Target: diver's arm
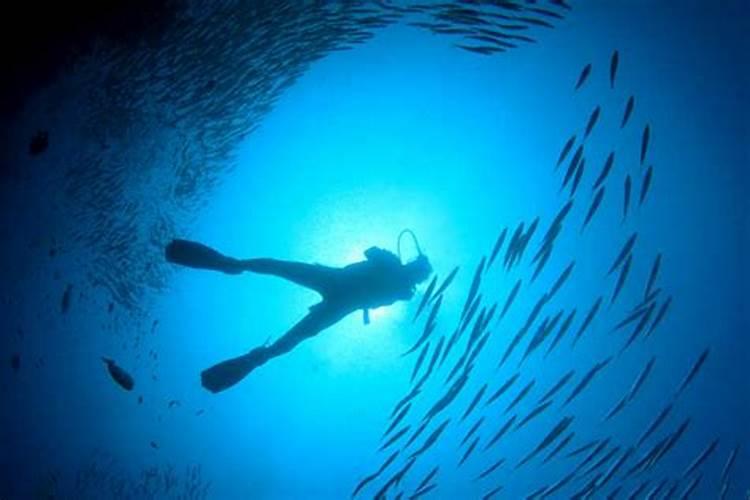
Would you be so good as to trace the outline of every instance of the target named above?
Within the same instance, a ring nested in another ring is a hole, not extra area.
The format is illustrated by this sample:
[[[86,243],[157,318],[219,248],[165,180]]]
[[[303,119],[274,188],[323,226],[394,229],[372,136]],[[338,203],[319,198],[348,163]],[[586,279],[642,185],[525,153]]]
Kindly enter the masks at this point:
[[[365,308],[363,308],[363,321],[365,325],[369,325],[370,324],[369,309]]]

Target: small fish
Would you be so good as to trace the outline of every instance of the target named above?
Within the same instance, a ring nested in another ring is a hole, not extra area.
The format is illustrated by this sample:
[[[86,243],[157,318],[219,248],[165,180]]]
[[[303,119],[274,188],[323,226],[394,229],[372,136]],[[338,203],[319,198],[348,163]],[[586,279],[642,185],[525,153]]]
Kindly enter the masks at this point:
[[[547,463],[560,453],[572,440],[575,436],[575,432],[573,431],[565,436],[558,444],[548,455],[544,460],[543,464]]]
[[[634,400],[640,389],[648,377],[653,368],[655,361],[655,357],[652,357],[647,363],[643,370],[639,373],[627,395],[627,398],[629,402]]]
[[[720,477],[720,483],[727,483],[729,476],[731,470],[735,461],[740,448],[739,444],[732,449],[722,470]]]
[[[657,313],[655,318],[652,324],[646,334],[647,337],[651,335],[651,334],[659,325],[662,322],[668,311],[671,303],[672,298],[670,295],[661,306]]]
[[[608,421],[621,411],[625,406],[628,401],[627,393],[621,398],[615,406],[607,413],[603,419],[603,421]]]
[[[659,450],[659,452],[652,462],[654,464],[663,458],[677,443],[691,423],[691,419],[688,417],[683,421],[675,432],[670,435],[668,440],[666,444]]]
[[[517,468],[527,463],[537,455],[548,447],[561,435],[562,435],[573,422],[573,417],[565,416],[553,427],[532,452],[529,453],[517,466]]]
[[[438,276],[434,275],[425,292],[420,303],[412,321],[414,322],[419,316],[427,304],[430,300],[435,287],[437,282]]]
[[[491,267],[499,252],[506,237],[508,232],[508,228],[506,226],[500,233],[495,243],[486,267],[487,271]]]
[[[637,239],[638,233],[634,232],[624,244],[615,260],[613,262],[607,274],[608,276],[612,274],[625,260],[631,252],[634,246]]]
[[[181,404],[179,400],[170,400],[168,403],[168,408],[170,408],[170,409],[174,407],[180,406]]]
[[[195,412],[195,416],[199,416],[204,414],[205,412],[205,410],[204,409],[200,409]]]
[[[494,488],[485,494],[482,498],[482,500],[490,500],[498,493],[503,489],[503,485],[501,485]]]
[[[466,418],[477,405],[481,399],[485,392],[487,388],[486,382],[477,392],[470,404],[465,411],[460,420],[461,421],[465,420]]]
[[[575,261],[572,261],[563,271],[557,279],[551,288],[547,295],[550,300],[559,290],[567,280],[570,276],[572,272],[575,265]]]
[[[630,202],[632,187],[632,182],[630,174],[627,174],[624,183],[623,213],[623,222],[627,218]]]
[[[426,373],[427,376],[432,373],[435,365],[440,356],[445,341],[445,337],[441,335],[440,341],[435,349]]]
[[[566,485],[572,481],[576,474],[575,472],[571,472],[552,485],[544,491],[542,498],[546,498],[550,497],[566,486]]]
[[[398,431],[386,442],[380,447],[378,451],[382,451],[386,449],[396,442],[407,433],[408,433],[411,428],[410,424],[406,426]]]
[[[401,355],[403,357],[417,350],[421,345],[425,343],[434,330],[435,326],[435,318],[442,304],[442,295],[434,303],[428,319],[425,324],[422,334],[415,344],[411,348]]]
[[[636,320],[642,317],[642,315],[646,312],[647,308],[638,308],[634,310],[627,316],[617,324],[613,328],[612,330],[615,331],[619,330],[630,324]]]
[[[518,379],[520,376],[520,372],[517,372],[509,378],[487,401],[485,404],[485,408],[491,404],[504,394]]]
[[[154,449],[159,449],[159,444],[154,441],[150,441],[150,446]]]
[[[688,500],[699,485],[702,479],[702,474],[699,474],[686,486],[681,496],[680,495],[681,500]]]
[[[644,129],[642,134],[640,154],[640,165],[643,166],[647,152],[650,139],[650,126],[647,124]]]
[[[513,414],[506,422],[496,433],[484,448],[484,451],[488,450],[491,447],[505,435],[511,428],[517,417]]]
[[[460,447],[464,445],[478,429],[484,421],[486,417],[482,416],[475,423],[469,430],[462,440],[459,446]]]
[[[590,463],[609,445],[610,438],[606,438],[598,443],[596,447],[585,457],[583,461],[579,463],[575,470],[580,471]]]
[[[376,472],[362,479],[358,485],[355,488],[351,496],[353,498],[369,483],[378,477],[387,467],[391,465],[396,458],[399,452],[396,451],[386,459],[386,460]]]
[[[559,343],[571,326],[577,312],[574,308],[568,315],[561,326],[557,334],[548,348],[545,354],[545,359]]]
[[[582,159],[577,168],[571,187],[571,191],[570,196],[573,197],[577,190],[585,170],[585,159]]]
[[[398,402],[392,411],[391,415],[388,417],[391,419],[399,412],[401,408],[409,402],[421,392],[421,385],[417,384],[404,398]]]
[[[20,370],[20,364],[21,360],[20,355],[21,354],[15,353],[11,356],[10,360],[10,364],[12,369],[14,373],[18,373]]]
[[[611,170],[614,163],[615,157],[615,153],[613,150],[608,156],[597,179],[596,180],[592,189],[595,190],[600,187],[603,182],[605,181]]]
[[[646,287],[644,293],[644,297],[648,297],[648,296],[652,290],[658,276],[661,265],[662,254],[658,253],[655,258],[650,271],[649,276]]]
[[[420,368],[425,358],[430,346],[430,342],[427,342],[421,352],[416,362],[411,375],[410,379],[410,383],[413,383],[414,379]]]
[[[670,403],[665,406],[659,413],[639,439],[637,446],[641,446],[645,440],[653,434],[657,428],[661,425],[671,412],[673,405]]]
[[[597,211],[604,197],[605,193],[605,186],[603,186],[598,189],[590,206],[583,224],[581,231],[583,231],[589,223]]]
[[[640,193],[639,206],[642,205],[646,197],[652,182],[653,172],[653,166],[649,166],[644,175],[642,182]]]
[[[422,447],[417,450],[411,454],[410,458],[414,458],[420,455],[429,449],[437,440],[450,422],[452,419],[448,418],[426,439]]]
[[[448,275],[435,293],[434,292],[433,298],[437,297],[441,297],[443,294],[454,280],[461,266],[455,266],[452,270]]]
[[[669,480],[665,478],[652,489],[644,498],[644,500],[654,500],[667,484]]]
[[[689,476],[708,459],[715,450],[720,442],[719,438],[715,438],[706,448],[704,448],[701,452],[688,466],[683,473],[682,476],[683,479]]]
[[[503,318],[513,303],[520,289],[522,282],[519,278],[511,291],[508,296],[501,312],[499,319]]]
[[[587,80],[591,72],[592,64],[589,63],[582,69],[575,87],[575,90],[579,90],[584,84]]]
[[[614,303],[623,287],[626,281],[631,267],[632,259],[632,254],[629,254],[624,263],[621,269],[616,285],[615,289],[612,296],[610,304]]]
[[[555,170],[559,167],[559,166],[564,160],[571,150],[576,140],[576,135],[574,134],[567,140],[562,149],[557,160]]]
[[[512,410],[520,401],[522,401],[535,385],[535,379],[532,379],[518,394],[514,400],[505,408],[504,414],[506,414]]]
[[[381,438],[385,438],[405,417],[409,411],[411,407],[411,403],[408,403],[398,414],[394,420],[391,423],[387,429],[384,433]]]
[[[130,375],[115,363],[115,361],[109,358],[101,357],[102,361],[106,364],[107,369],[112,379],[122,388],[127,391],[131,391],[134,387],[134,381],[131,375]]]
[[[456,397],[464,386],[468,378],[467,372],[464,372],[464,374],[458,378],[441,399],[436,402],[424,418],[424,420],[430,420],[448,406]]]
[[[475,438],[467,449],[460,461],[458,465],[460,467],[470,456],[473,452],[477,445],[480,439],[479,435],[478,437]]]
[[[437,487],[437,484],[434,483],[420,489],[416,490],[415,493],[409,496],[409,500],[416,500],[421,497],[425,495]],[[394,500],[400,500],[403,492],[401,492]]]
[[[561,185],[560,190],[561,191],[566,187],[575,174],[580,162],[584,161],[583,155],[584,149],[582,144],[577,148],[576,152],[570,161]]]
[[[684,390],[692,381],[699,372],[708,357],[710,352],[710,348],[706,348],[695,362],[686,376],[683,380],[677,392],[677,395],[680,395]]]
[[[619,53],[616,49],[611,56],[609,77],[610,79],[610,87],[614,89],[615,82],[619,61]]]
[[[611,360],[611,356],[603,361],[595,364],[574,389],[566,400],[563,406],[566,406],[578,395],[587,387],[596,375],[599,372],[608,365]]]
[[[628,123],[629,119],[632,114],[634,107],[634,96],[631,95],[628,99],[626,103],[620,127],[622,129]]]
[[[603,300],[603,296],[599,296],[592,306],[589,310],[583,322],[579,328],[574,338],[573,343],[574,347],[578,341],[582,336],[590,325],[600,308]]]
[[[439,471],[440,466],[435,466],[423,479],[417,487],[416,490],[418,492],[424,488],[426,487],[430,480],[434,478],[437,474]]]
[[[566,458],[571,458],[580,454],[586,451],[600,443],[600,440],[594,440],[585,444],[574,450],[566,455]]]
[[[482,256],[482,258],[477,266],[467,298],[465,302],[461,316],[461,319],[464,319],[472,303],[478,292],[481,281],[481,276],[485,266],[486,258]]]
[[[570,370],[561,377],[538,401],[540,403],[547,400],[552,398],[560,389],[566,385],[575,374],[575,370]]]
[[[614,476],[630,457],[634,453],[635,449],[634,447],[628,448],[608,470],[600,481],[598,485],[600,489],[604,487]]]
[[[597,122],[599,118],[601,110],[600,106],[597,105],[592,112],[587,123],[584,134],[584,140],[589,136]]]
[[[61,301],[61,314],[65,314],[69,311],[71,304],[73,288],[73,284],[68,284],[65,289],[62,296]]]
[[[429,423],[429,420],[425,420],[420,426],[412,435],[404,446],[403,450],[404,449],[408,448],[422,433],[425,429]]]
[[[542,413],[553,403],[553,400],[549,400],[540,404],[536,407],[525,417],[516,425],[515,430],[518,430],[522,428],[529,422]]]
[[[480,473],[480,475],[475,478],[475,481],[482,479],[486,477],[504,464],[506,460],[503,457],[494,463],[489,467]]]
[[[139,405],[141,405],[142,404],[144,399],[142,395],[139,395],[138,400],[137,400]]]

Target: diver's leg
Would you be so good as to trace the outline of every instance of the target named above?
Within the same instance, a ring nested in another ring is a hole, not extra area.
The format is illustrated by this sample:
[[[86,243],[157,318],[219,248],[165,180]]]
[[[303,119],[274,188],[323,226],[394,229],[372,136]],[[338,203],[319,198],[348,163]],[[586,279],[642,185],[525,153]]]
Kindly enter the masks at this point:
[[[165,251],[165,256],[167,261],[181,265],[194,268],[220,271],[230,274],[238,274],[242,272],[238,260],[224,255],[214,249],[200,243],[187,240],[175,239],[166,246]]]
[[[226,389],[239,382],[256,368],[264,364],[269,360],[290,351],[303,340],[314,336],[337,322],[351,312],[346,308],[323,302],[316,307],[294,326],[283,336],[267,347],[257,347],[244,355],[221,362],[201,372],[202,385],[211,392],[216,393]]]
[[[267,274],[283,278],[305,287],[310,288],[325,296],[332,289],[333,281],[337,272],[336,268],[321,265],[296,262],[265,258],[256,258],[238,261],[241,269],[261,274]]]

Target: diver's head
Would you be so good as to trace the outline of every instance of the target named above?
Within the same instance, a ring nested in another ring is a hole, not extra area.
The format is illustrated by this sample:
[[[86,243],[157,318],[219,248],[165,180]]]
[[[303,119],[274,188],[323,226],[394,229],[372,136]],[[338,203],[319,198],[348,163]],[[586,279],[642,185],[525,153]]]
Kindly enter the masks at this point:
[[[419,254],[418,257],[404,265],[411,282],[415,285],[423,282],[429,278],[433,270],[428,258],[423,254]]]

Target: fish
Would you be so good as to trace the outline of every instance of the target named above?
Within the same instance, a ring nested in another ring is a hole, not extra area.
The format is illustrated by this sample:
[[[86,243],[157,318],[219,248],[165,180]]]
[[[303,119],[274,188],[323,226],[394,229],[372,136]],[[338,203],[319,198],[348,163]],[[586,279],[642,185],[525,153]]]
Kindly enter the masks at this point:
[[[20,354],[16,353],[12,354],[10,360],[11,369],[12,369],[14,373],[18,373],[20,371],[21,359]]]
[[[661,425],[671,412],[673,405],[670,403],[663,408],[649,426],[644,432],[639,439],[637,445],[639,446],[654,433],[656,429]]]
[[[691,422],[691,418],[689,417],[682,422],[676,431],[669,436],[667,441],[665,445],[660,448],[658,453],[650,463],[655,464],[660,460],[676,445],[679,440],[684,434]]]
[[[510,292],[502,309],[499,319],[502,319],[506,314],[509,309],[513,303],[519,291],[522,284],[522,280],[518,279]]]
[[[645,160],[648,148],[650,139],[650,126],[647,124],[644,129],[642,134],[640,154],[640,165],[642,166]]]
[[[149,444],[154,449],[159,449],[159,446],[157,442],[152,440]]]
[[[628,123],[629,119],[632,114],[634,107],[634,96],[631,95],[628,99],[626,103],[620,127],[622,129]]]
[[[592,189],[593,190],[597,190],[606,179],[610,172],[614,163],[615,157],[615,153],[613,150],[608,156],[597,179],[596,180]]]
[[[532,222],[529,227],[529,228],[520,240],[517,250],[514,255],[509,265],[512,266],[519,261],[520,261],[539,224],[539,217],[536,217]]]
[[[411,468],[415,462],[416,458],[411,458],[407,464],[393,475],[374,496],[374,498],[379,499],[384,499],[386,493],[394,484],[398,484],[401,480]]]
[[[629,209],[632,187],[632,182],[630,174],[627,174],[625,178],[624,185],[623,211],[623,216],[622,220],[624,221],[627,217]]]
[[[470,404],[465,411],[460,420],[461,421],[465,420],[468,415],[472,412],[479,402],[484,394],[487,388],[487,383],[485,383],[477,392]]]
[[[402,357],[412,353],[416,350],[423,344],[424,344],[435,329],[435,318],[442,304],[442,296],[440,296],[434,303],[427,321],[426,322],[422,334],[415,344],[411,348],[401,355]]]
[[[445,338],[446,337],[442,336],[439,341],[437,346],[434,351],[429,365],[426,374],[427,375],[431,374],[433,370],[438,358],[439,358],[444,344]]]
[[[205,413],[205,410],[201,408],[195,412],[195,416],[199,416]]]
[[[417,450],[418,451],[413,452],[410,458],[414,458],[423,453],[431,447],[437,440],[450,422],[452,420],[449,418],[442,422],[440,426],[436,428],[433,432],[425,441],[422,447]]]
[[[474,299],[478,292],[481,281],[481,276],[485,266],[486,258],[482,256],[482,258],[477,266],[468,295],[461,314],[461,320],[465,317]]]
[[[575,370],[571,369],[571,370],[564,374],[537,402],[540,403],[549,399],[558,392],[561,388],[565,386],[575,374]]]
[[[410,446],[422,433],[425,429],[429,423],[429,420],[425,420],[420,426],[412,435],[404,446],[404,450]]]
[[[455,266],[451,271],[434,294],[433,297],[441,297],[443,294],[453,282],[461,266]]]
[[[699,454],[686,468],[682,475],[683,480],[688,477],[710,457],[716,449],[721,439],[716,438],[703,449]]]
[[[563,271],[557,279],[547,294],[548,299],[551,299],[559,290],[565,283],[572,273],[573,269],[575,266],[575,261],[572,261]]]
[[[585,161],[583,158],[579,163],[578,167],[576,170],[571,187],[571,191],[570,195],[572,198],[575,194],[582,178],[585,168]]]
[[[571,210],[573,205],[573,199],[567,201],[565,205],[558,212],[549,227],[543,238],[544,245],[545,244],[555,239],[561,227]],[[532,262],[536,262],[538,260],[541,250],[534,258]]]
[[[501,485],[494,488],[485,494],[482,498],[482,500],[490,500],[498,493],[503,489],[503,485]]]
[[[417,487],[415,491],[419,491],[423,489],[429,482],[429,481],[435,477],[439,471],[440,467],[439,466],[435,466],[423,479]]]
[[[541,258],[537,263],[536,268],[532,276],[531,280],[532,284],[536,279],[539,274],[546,264],[552,252],[552,248],[551,244],[542,248],[543,254],[542,253]]]
[[[421,352],[414,366],[410,379],[410,383],[413,382],[423,362],[430,347],[430,343],[427,342]]]
[[[632,251],[638,237],[638,233],[634,232],[626,241],[621,249],[619,253],[613,262],[607,274],[610,275],[624,262],[627,257]]]
[[[420,489],[417,489],[413,495],[409,496],[409,500],[415,500],[425,495],[437,487],[437,484],[434,484],[434,483]],[[396,500],[400,499],[396,496]]]
[[[489,270],[497,256],[508,233],[508,227],[504,227],[500,233],[494,245],[487,264],[486,269]]]
[[[644,500],[654,500],[667,484],[669,480],[665,478],[652,489],[644,498]]]
[[[644,292],[644,298],[649,296],[652,290],[658,276],[661,266],[662,254],[658,253],[655,258],[650,271],[646,286]]]
[[[683,491],[682,495],[680,496],[681,500],[686,500],[690,498],[692,494],[698,487],[702,479],[702,474],[699,474],[687,485]]]
[[[647,310],[647,308],[636,308],[627,316],[613,327],[612,331],[616,331],[621,329],[642,317]]]
[[[532,379],[517,395],[515,399],[505,408],[504,414],[506,414],[516,406],[519,402],[523,400],[526,395],[528,394],[535,384],[535,379]]]
[[[593,493],[597,483],[603,474],[599,473],[591,479],[580,489],[571,496],[571,500],[580,500],[585,498],[589,498]]]
[[[478,429],[484,421],[486,417],[482,416],[475,423],[469,430],[462,440],[459,446],[459,447],[463,446]]]
[[[555,169],[557,169],[560,165],[565,159],[571,150],[576,140],[577,137],[574,133],[565,143],[559,155],[557,160]]]
[[[612,409],[607,413],[603,419],[603,421],[608,421],[620,412],[625,406],[628,401],[627,393],[620,399]]]
[[[381,437],[381,438],[385,438],[405,417],[409,411],[411,407],[411,403],[407,403],[403,408],[398,414]]]
[[[598,120],[601,112],[601,108],[597,105],[592,112],[587,123],[584,134],[584,140],[588,137],[592,131]]]
[[[580,231],[583,231],[596,213],[604,197],[605,193],[605,186],[601,186],[596,192],[588,210],[587,214],[582,227]]]
[[[626,281],[631,267],[632,259],[632,254],[629,254],[624,263],[621,269],[616,285],[615,289],[612,296],[610,304],[613,304],[619,295]]]
[[[399,411],[402,407],[408,403],[421,392],[421,385],[417,384],[403,399],[398,402],[392,411],[391,415],[390,415],[389,419],[392,419]]]
[[[726,462],[722,470],[720,477],[720,483],[726,483],[728,480],[730,472],[735,461],[741,445],[738,444],[731,450]]]
[[[574,389],[564,403],[563,406],[566,406],[587,387],[596,375],[598,373],[610,363],[612,357],[607,357],[604,361],[596,363],[586,375],[582,379],[579,383]]]
[[[562,192],[574,176],[578,167],[580,163],[584,161],[583,154],[584,149],[582,144],[577,149],[569,164],[564,177],[559,191]]]
[[[633,401],[641,388],[648,377],[653,368],[655,361],[655,357],[652,357],[647,363],[643,370],[639,373],[627,395],[628,402]]]
[[[683,380],[678,389],[676,396],[679,396],[687,387],[692,381],[699,372],[708,357],[710,353],[710,348],[706,348],[700,355],[696,362],[692,366],[690,370]]]
[[[594,449],[585,457],[583,461],[579,463],[575,470],[576,472],[580,471],[602,452],[609,444],[611,438],[606,438],[605,440],[599,441]]]
[[[419,316],[425,307],[429,302],[431,298],[437,282],[438,276],[435,274],[429,284],[424,294],[416,312],[412,320],[414,323]]]
[[[101,357],[102,361],[106,364],[107,369],[110,376],[120,387],[127,391],[132,391],[135,384],[133,377],[123,369],[117,365],[115,361],[109,358]]]
[[[592,64],[590,63],[585,65],[580,74],[577,82],[574,90],[579,90],[584,84],[587,80],[591,72],[592,68]]]
[[[563,488],[572,481],[575,476],[575,472],[571,472],[552,485],[543,493],[542,498],[547,498],[553,495]]]
[[[574,347],[578,341],[582,336],[590,325],[600,308],[603,300],[603,296],[599,296],[592,306],[589,310],[583,322],[579,328],[574,338],[573,345]]]
[[[645,480],[634,489],[629,496],[627,500],[634,500],[640,496],[650,483],[650,480]]]
[[[566,455],[566,458],[571,458],[580,454],[586,451],[600,443],[600,440],[594,440],[589,442],[585,444],[574,450]]]
[[[642,181],[639,202],[639,206],[643,204],[650,188],[652,182],[653,172],[653,166],[649,166],[645,173]]]
[[[168,403],[168,408],[171,408],[176,407],[181,405],[180,401],[178,400],[170,400]]]
[[[484,448],[484,452],[490,448],[506,434],[511,428],[517,417],[516,415],[512,415],[506,422],[496,433],[487,444]]]
[[[470,456],[473,452],[477,445],[481,437],[477,436],[472,442],[467,449],[460,461],[458,465],[460,467]]]
[[[529,422],[542,413],[553,403],[552,399],[540,404],[536,407],[523,419],[516,425],[515,430],[519,430],[523,427]]]
[[[458,378],[450,388],[443,396],[442,398],[435,403],[423,420],[430,420],[448,406],[453,401],[464,386],[468,378],[468,377],[465,371],[464,374]]]
[[[609,77],[610,79],[610,87],[614,89],[615,82],[619,61],[619,51],[615,50],[611,56]]]
[[[639,322],[636,326],[626,343],[621,350],[620,353],[624,352],[635,340],[640,334],[644,329],[650,318],[654,310],[655,304],[651,303],[646,310],[644,314]]]
[[[604,475],[604,476],[599,482],[598,486],[600,489],[604,487],[621,468],[634,452],[636,448],[630,447],[616,460]]]
[[[577,309],[573,309],[568,315],[559,329],[557,334],[548,348],[545,354],[545,359],[559,343],[569,329],[577,313]]]
[[[647,338],[656,329],[663,320],[670,306],[672,299],[670,295],[661,306],[657,313],[655,318],[653,322],[648,330],[646,334]]]
[[[479,46],[460,44],[455,44],[454,46],[460,49],[471,52],[476,53],[483,55],[492,55],[493,53],[500,52],[504,51],[504,49],[499,47],[485,46]]]
[[[73,284],[67,284],[62,296],[60,306],[62,314],[67,314],[70,308],[71,304],[73,288]]]
[[[380,447],[378,451],[382,451],[386,449],[395,443],[407,433],[411,430],[411,425],[407,425],[398,431],[386,442]]]
[[[532,339],[522,359],[519,363],[519,365],[540,345],[544,342],[549,335],[554,329],[565,311],[561,310],[550,320],[548,318],[543,321],[534,337]]]
[[[507,461],[503,458],[501,458],[495,462],[490,466],[480,473],[474,480],[477,481],[486,477],[493,472],[503,465]]]
[[[548,455],[544,460],[542,464],[546,464],[562,451],[572,440],[575,436],[575,432],[571,430],[571,433],[567,434],[558,444]]]
[[[482,300],[482,295],[481,293],[477,295],[465,316],[459,328],[459,339],[465,330],[473,318]]]
[[[491,404],[504,394],[518,379],[520,376],[520,372],[516,372],[515,374],[508,378],[504,384],[489,398],[485,404],[485,408]]]

